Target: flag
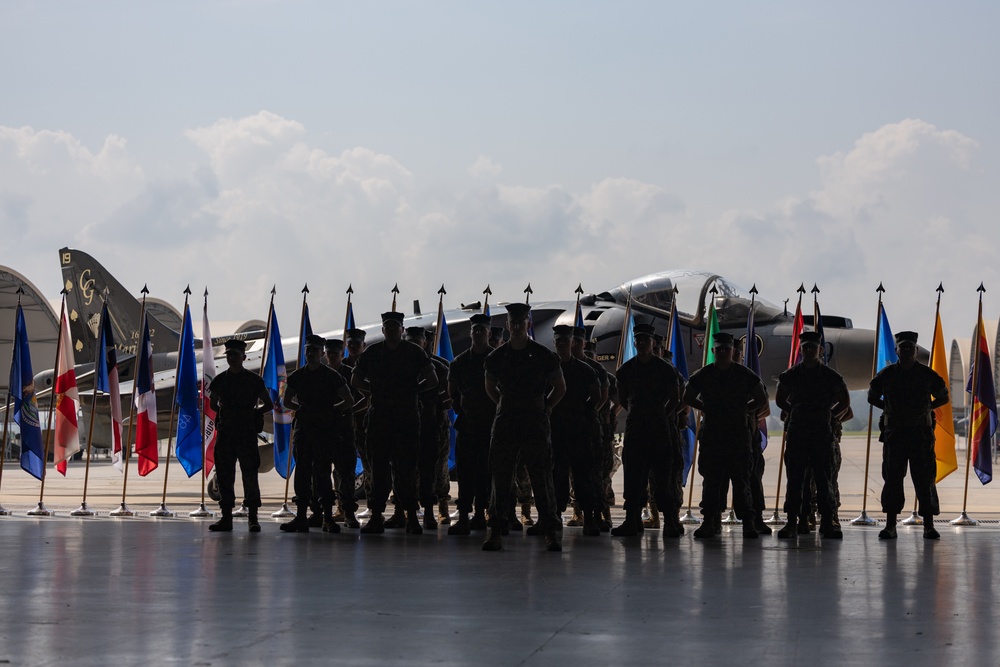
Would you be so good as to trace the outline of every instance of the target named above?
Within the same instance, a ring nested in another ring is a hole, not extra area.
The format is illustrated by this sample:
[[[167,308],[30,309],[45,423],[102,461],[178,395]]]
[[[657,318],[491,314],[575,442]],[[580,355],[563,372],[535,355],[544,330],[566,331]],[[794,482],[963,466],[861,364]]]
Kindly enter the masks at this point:
[[[574,322],[574,326],[580,328],[585,328],[585,323],[582,311],[582,307],[578,299],[576,304],[575,317]]]
[[[623,337],[622,353],[619,366],[636,356],[637,352],[634,342],[634,319],[630,313],[627,317],[625,330]]]
[[[887,319],[884,307],[881,305],[879,315],[879,330],[876,372],[881,370],[886,366],[899,360],[895,350],[895,340]]]
[[[136,395],[135,399],[136,415],[136,436],[135,447],[138,460],[137,464],[139,476],[146,476],[158,467],[157,411],[152,368],[152,350],[148,322],[148,318],[144,318],[142,343],[138,355],[138,370],[136,376]]]
[[[488,302],[484,305],[483,315],[484,313],[487,317],[491,316],[490,308]]]
[[[756,305],[754,304],[748,317],[744,358],[744,364],[759,377],[761,377],[760,362],[759,358],[760,352],[755,327],[755,313]],[[761,434],[761,450],[766,449],[768,434],[766,418],[760,418],[758,421],[758,428]]]
[[[973,467],[982,484],[988,484],[992,479],[992,453],[991,448],[992,438],[997,428],[997,408],[991,361],[981,315],[977,331],[976,356],[972,364],[966,391],[972,394],[972,408],[969,434]],[[976,385],[973,389],[973,376],[975,376]]]
[[[181,334],[180,351],[177,366],[175,397],[178,410],[175,449],[175,455],[189,477],[202,469],[202,434],[199,407],[198,376],[193,333],[193,325],[190,312],[190,307],[186,304]]]
[[[112,433],[111,452],[113,466],[121,472],[123,467],[122,415],[116,349],[112,326],[106,302],[102,308],[101,319],[101,341],[97,351],[97,389],[109,396],[111,417],[111,429]]]
[[[944,405],[935,409],[936,424],[935,429],[935,456],[937,463],[936,484],[957,469],[956,440],[954,430],[954,424],[952,404],[950,400]],[[936,317],[936,323],[931,355],[931,368],[943,379],[948,379],[948,359],[945,353],[945,345],[939,312]]]
[[[56,367],[56,378],[54,386],[55,396],[55,429],[54,460],[57,470],[65,476],[67,468],[67,460],[81,449],[77,417],[80,401],[75,373],[69,324],[67,315],[64,310],[60,330],[60,352]]]
[[[453,361],[455,356],[453,350],[448,325],[443,311],[439,318],[437,344],[435,354],[443,358],[449,362]]]
[[[20,464],[22,469],[41,481],[44,470],[44,450],[34,385],[28,338],[22,307],[18,302],[16,312],[14,342],[9,383],[9,393],[14,403],[13,417],[21,432],[21,445]]]
[[[358,328],[357,327],[353,311],[353,306],[349,299],[347,306],[347,311],[345,319],[345,328],[343,333],[345,342],[346,343],[347,333],[348,329]],[[344,359],[350,356],[345,343],[345,345],[343,352]]]
[[[825,333],[819,304],[817,302],[814,307],[814,331],[820,335],[820,348],[821,360],[824,365],[828,363],[827,353],[825,343]]]
[[[689,376],[685,350],[676,307],[672,309],[672,316],[670,349],[673,355],[673,362],[676,368],[686,382]],[[682,487],[687,485],[687,476],[692,466],[694,454],[695,437],[694,430],[694,413],[689,411],[687,428],[681,431],[682,440],[683,471],[682,476]]]
[[[800,336],[804,329],[803,317],[801,310],[801,300],[797,305],[792,327],[792,335],[788,365],[788,369],[801,361],[800,344]]]
[[[286,409],[282,402],[287,377],[280,333],[275,312],[272,307],[270,321],[270,334],[267,347],[263,378],[274,405],[272,414],[274,430],[274,459],[275,469],[281,477],[287,479],[288,475],[294,468],[294,457],[288,467],[292,412]]]
[[[533,325],[533,314],[529,309],[528,318],[528,325],[527,329],[528,336],[531,340],[535,340],[535,335]]]
[[[212,342],[206,303],[203,312],[203,341],[201,394],[204,423],[203,439],[204,445],[204,473],[207,478],[214,466],[214,448],[217,438],[217,432],[215,426],[216,412],[211,408],[210,391],[211,384],[216,375]]]
[[[714,344],[714,338],[719,332],[719,326],[713,297],[710,305],[704,342],[705,348],[703,365],[707,365],[715,362]]]
[[[302,316],[300,324],[299,339],[299,346],[297,362],[297,369],[306,365],[306,359],[305,352],[307,337],[313,335],[313,331],[311,326],[308,303],[303,302]]]

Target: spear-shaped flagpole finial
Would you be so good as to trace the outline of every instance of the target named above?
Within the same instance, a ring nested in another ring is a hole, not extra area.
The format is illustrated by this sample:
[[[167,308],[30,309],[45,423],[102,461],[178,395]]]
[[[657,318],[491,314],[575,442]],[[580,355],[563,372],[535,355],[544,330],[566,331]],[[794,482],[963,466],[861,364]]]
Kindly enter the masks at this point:
[[[986,290],[982,281],[977,289],[977,292],[979,292],[981,297],[982,295]]]
[[[486,296],[488,300],[488,296],[492,295],[492,291],[490,286],[489,283],[483,291],[483,294],[486,295]]]
[[[437,293],[442,296],[441,298],[447,293],[444,285],[443,282],[440,288]]]
[[[940,283],[939,281],[939,285],[936,289],[936,290],[939,294],[944,292],[943,283]]]
[[[192,293],[189,283],[183,293],[188,296],[192,294]]]
[[[206,300],[209,293],[209,292],[206,285],[204,292],[204,295],[203,295]]]
[[[754,283],[750,290],[751,295],[755,295],[759,293],[756,287],[756,284]]]
[[[308,287],[308,284],[306,283],[301,291],[304,294],[308,294],[310,291]]]
[[[886,291],[882,283],[880,281],[879,285],[876,290],[880,295]]]
[[[716,286],[714,284],[713,287],[709,290],[713,295],[717,295],[718,294],[718,290]]]
[[[818,287],[816,283],[815,282],[810,292],[817,296],[820,292],[820,290]]]
[[[142,294],[145,295],[150,293],[146,284],[144,284],[144,286],[141,291]]]
[[[272,299],[276,294],[276,284],[274,284],[270,293],[271,293]]]
[[[578,286],[575,291],[576,294],[581,295],[585,292],[582,288],[582,283],[579,283]]]
[[[391,292],[393,296],[392,297],[391,311],[394,312],[396,311],[396,306],[397,296],[400,292],[397,282],[392,289]]]
[[[524,290],[523,290],[526,296],[526,300],[525,302],[526,304],[530,304],[530,296],[533,292],[533,291],[529,282],[527,286]]]
[[[806,291],[804,287],[804,283],[800,283],[799,287],[796,291],[801,294],[804,294]]]
[[[349,286],[346,291],[346,294],[351,295],[352,295],[354,291],[351,283]],[[350,295],[349,298],[350,300]]]

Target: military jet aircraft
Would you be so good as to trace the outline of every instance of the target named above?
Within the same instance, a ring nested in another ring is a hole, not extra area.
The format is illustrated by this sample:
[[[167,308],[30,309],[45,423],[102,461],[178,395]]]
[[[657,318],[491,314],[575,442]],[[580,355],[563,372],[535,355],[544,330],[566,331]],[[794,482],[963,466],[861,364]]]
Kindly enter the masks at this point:
[[[628,303],[635,320],[650,323],[665,335],[675,298],[689,371],[702,367],[706,317],[713,298],[721,331],[745,338],[751,303],[750,293],[718,274],[704,271],[674,270],[640,277],[598,294],[582,294],[579,299],[584,322],[596,344],[598,358],[611,371],[617,370]],[[97,343],[97,326],[103,300],[107,300],[116,335],[122,391],[127,399],[140,332],[141,303],[98,262],[84,251],[66,248],[59,250],[79,380],[86,410],[88,380],[92,375]],[[843,375],[851,389],[864,389],[870,381],[874,351],[874,331],[854,328],[850,318],[822,315],[829,365]],[[763,381],[773,393],[778,374],[787,368],[794,315],[762,298],[754,299],[755,322]],[[156,387],[163,396],[156,401],[161,411],[170,412],[179,338],[178,328],[166,325],[154,311],[150,313]],[[576,299],[532,302],[533,325],[537,341],[552,348],[552,325],[574,322]],[[248,341],[247,368],[260,368],[265,344],[260,326],[251,326],[241,332],[209,341],[196,341],[197,354],[212,353],[219,372],[226,367],[222,343],[233,336]],[[477,302],[444,312],[455,354],[469,348],[469,316],[482,312],[482,304]],[[415,313],[404,320],[406,325],[434,329],[438,313],[421,313],[415,303]],[[282,339],[288,372],[295,368],[299,345],[298,336]],[[381,339],[381,324],[363,325],[369,343]],[[500,325],[506,320],[502,301],[491,305],[494,324]],[[51,371],[38,377],[35,385],[41,388],[51,385]],[[343,331],[339,329],[319,334],[325,337],[342,337]],[[159,420],[164,439],[168,421],[165,417]],[[806,325],[812,325],[812,316],[805,316]]]

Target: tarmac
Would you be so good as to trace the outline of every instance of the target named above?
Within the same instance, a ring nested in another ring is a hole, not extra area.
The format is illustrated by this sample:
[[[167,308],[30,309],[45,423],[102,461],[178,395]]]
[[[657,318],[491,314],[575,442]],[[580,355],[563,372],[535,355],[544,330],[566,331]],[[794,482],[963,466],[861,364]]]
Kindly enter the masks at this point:
[[[843,541],[824,540],[814,534],[793,540],[743,540],[738,526],[725,528],[720,539],[665,539],[654,529],[637,538],[583,537],[579,528],[564,528],[563,553],[546,553],[542,539],[511,533],[501,554],[480,551],[484,533],[449,538],[445,525],[418,537],[391,530],[380,536],[360,536],[358,532],[282,534],[277,519],[265,519],[262,534],[249,534],[241,521],[233,533],[208,533],[207,520],[186,517],[201,502],[200,477],[186,478],[175,460],[170,463],[167,503],[176,518],[149,518],[162,497],[163,466],[143,480],[130,469],[126,502],[136,517],[115,519],[106,514],[121,503],[122,477],[105,459],[92,464],[87,503],[99,513],[91,519],[68,516],[80,503],[84,465],[73,463],[67,477],[47,476],[44,503],[54,516],[26,516],[38,503],[39,483],[7,460],[0,485],[0,503],[13,515],[0,517],[0,665],[235,665],[273,664],[418,665],[630,665],[678,662],[698,665],[844,663],[895,665],[989,664],[997,660],[1000,608],[993,582],[1000,536],[1000,497],[971,477],[967,505],[978,526],[954,527],[946,521],[960,514],[964,495],[964,450],[959,470],[941,482],[941,541],[923,540],[920,527],[900,527],[898,541],[879,541],[879,527],[851,526],[868,488],[866,513],[882,520],[878,502],[880,450],[874,441],[869,476],[864,484],[866,437],[846,437],[841,477]],[[283,497],[284,481],[271,471],[262,480],[266,511],[277,510]],[[766,487],[771,498],[777,481],[777,446],[768,449]]]

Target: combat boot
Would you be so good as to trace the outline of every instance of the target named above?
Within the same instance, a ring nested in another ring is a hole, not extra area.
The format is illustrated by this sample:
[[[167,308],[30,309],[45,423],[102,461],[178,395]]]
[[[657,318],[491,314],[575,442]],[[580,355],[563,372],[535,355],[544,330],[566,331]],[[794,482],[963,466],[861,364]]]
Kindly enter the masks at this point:
[[[525,527],[530,526],[535,524],[531,517],[531,511],[532,503],[521,503],[521,519],[520,521]]]
[[[772,529],[764,521],[760,512],[755,512],[753,520],[754,526],[759,534],[768,536],[772,535]]]
[[[580,509],[575,506],[574,505],[572,517],[567,521],[566,526],[571,527],[579,527],[584,525],[584,516],[581,512]]]
[[[445,525],[450,525],[452,521],[449,508],[448,500],[446,498],[439,501],[438,508],[438,519],[440,524]]]
[[[880,531],[878,536],[880,540],[892,540],[897,539],[896,520],[896,514],[887,514],[886,527]]]
[[[815,522],[810,522],[808,517],[803,516],[798,518],[797,523],[796,529],[798,534],[803,535],[808,535],[813,529]]]
[[[469,522],[469,526],[470,530],[483,530],[487,528],[487,524],[484,510],[477,510]]]
[[[777,537],[781,539],[795,539],[798,533],[797,526],[798,520],[796,515],[788,515],[786,524],[777,532]]]
[[[524,522],[522,526],[522,522],[518,517],[515,508],[511,507],[508,518],[507,525],[503,530],[507,531],[502,534],[507,535],[512,530],[516,532],[521,532],[525,526],[529,526],[533,523]]]
[[[313,511],[309,516],[307,520],[307,527],[321,527],[323,524],[323,517],[321,513]]]
[[[613,526],[609,507],[604,507],[601,511],[601,516],[599,522],[600,530],[603,532],[610,532]]]
[[[643,521],[643,528],[657,529],[661,526],[659,509],[655,501],[650,501],[648,505],[649,518]]]
[[[662,534],[663,538],[672,539],[678,538],[684,534],[684,528],[677,517],[678,515],[675,511],[672,517],[669,513],[665,512],[663,518],[663,523]]]
[[[434,504],[429,504],[424,506],[423,517],[423,528],[430,530],[434,530],[439,526],[434,514]],[[407,527],[407,532],[409,532],[409,524]]]
[[[546,550],[550,552],[562,552],[561,537],[561,531],[547,531],[545,534]]]
[[[405,533],[410,534],[419,535],[423,533],[423,529],[416,510],[412,510],[406,513]]]
[[[248,508],[248,530],[252,533],[257,533],[261,532],[261,527],[258,518],[258,508]]]
[[[468,513],[461,511],[460,510],[458,518],[453,524],[449,526],[447,533],[449,535],[456,535],[460,536],[465,535],[469,535],[471,531]]]
[[[823,538],[830,539],[843,539],[843,534],[839,525],[834,522],[830,517],[822,517],[820,525],[820,534]]]
[[[759,534],[751,520],[745,520],[742,524],[742,535],[744,539],[758,539]]]
[[[338,498],[336,511],[333,515],[333,521],[340,523],[344,522],[346,518],[346,513],[345,513],[342,501]]]
[[[612,536],[619,537],[631,537],[639,535],[639,525],[641,525],[641,516],[637,514],[633,509],[626,512],[626,516],[623,522],[618,527],[612,528],[610,532]]]
[[[334,520],[334,516],[332,511],[332,507],[324,507],[324,516],[322,526],[322,532],[335,534],[341,532],[339,524]]]
[[[593,510],[588,510],[584,512],[584,520],[582,534],[585,536],[600,536],[601,532],[599,527]]]
[[[397,529],[406,527],[406,517],[404,511],[397,505],[389,519],[384,521],[384,528],[389,529]]]
[[[482,548],[483,551],[503,551],[503,544],[500,530],[491,526],[487,540],[483,543]]]
[[[544,530],[540,521],[534,523],[530,526],[524,529],[525,535],[532,536],[540,536],[544,534]]]
[[[932,516],[925,516],[923,519],[923,536],[925,539],[936,540],[940,539],[940,533],[934,528]]]
[[[385,521],[381,513],[372,513],[371,516],[367,522],[360,530],[360,534],[381,534],[385,532]]]
[[[360,528],[360,524],[354,512],[352,511],[345,511],[344,516],[344,524],[347,528],[356,529]]]
[[[280,525],[279,528],[282,532],[301,533],[309,533],[309,521],[305,516],[300,515],[288,522]]]
[[[219,521],[209,525],[209,530],[213,532],[231,532],[233,529],[233,512],[232,508],[221,508],[222,515]]]
[[[693,532],[694,537],[701,539],[715,537],[721,534],[721,518],[718,512],[710,512],[704,515],[701,525]]]

